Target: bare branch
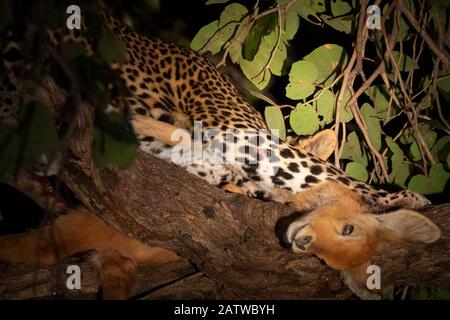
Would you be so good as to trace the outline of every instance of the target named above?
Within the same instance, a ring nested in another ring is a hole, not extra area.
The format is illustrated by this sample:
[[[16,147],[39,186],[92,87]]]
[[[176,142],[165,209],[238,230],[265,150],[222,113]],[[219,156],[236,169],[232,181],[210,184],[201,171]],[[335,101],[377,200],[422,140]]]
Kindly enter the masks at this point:
[[[397,7],[405,16],[410,23],[414,28],[421,36],[425,41],[429,47],[436,55],[440,59],[447,70],[450,65],[450,58],[448,54],[439,48],[426,31],[427,30],[421,27],[421,26],[409,9],[404,5],[403,1],[398,1]]]

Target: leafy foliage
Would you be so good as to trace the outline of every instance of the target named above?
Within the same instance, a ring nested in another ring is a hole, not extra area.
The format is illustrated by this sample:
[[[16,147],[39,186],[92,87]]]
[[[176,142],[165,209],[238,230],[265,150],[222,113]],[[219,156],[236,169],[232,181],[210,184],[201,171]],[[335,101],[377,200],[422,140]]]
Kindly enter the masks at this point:
[[[285,122],[281,111],[279,107],[277,106],[270,106],[265,108],[265,118],[269,128],[273,131],[273,133],[279,137],[280,139],[285,140],[286,138],[286,133]]]
[[[53,124],[51,115],[47,108],[41,105],[33,103],[22,108],[20,125],[17,128],[0,125],[0,149],[1,153],[0,160],[0,178],[6,179],[10,179],[16,176],[21,168],[28,168],[33,165],[39,157],[44,156],[51,158],[56,150],[58,143],[58,137],[57,132]]]
[[[94,129],[93,156],[95,164],[99,167],[105,167],[109,165],[114,165],[120,168],[127,168],[133,161],[137,151],[137,142],[129,123],[122,117],[116,113],[110,113],[98,119]]]
[[[131,164],[137,151],[137,143],[129,124],[127,109],[113,115],[105,112],[109,103],[118,96],[126,97],[128,92],[116,71],[110,68],[111,63],[124,61],[125,53],[125,44],[101,27],[97,4],[86,1],[79,4],[83,9],[83,14],[89,22],[90,27],[82,30],[82,35],[89,39],[95,52],[95,56],[88,56],[85,48],[81,43],[73,42],[65,43],[59,48],[51,49],[47,39],[40,33],[41,29],[65,26],[66,15],[57,14],[65,11],[70,1],[44,1],[32,3],[17,1],[0,0],[0,8],[7,8],[0,13],[8,21],[10,16],[17,17],[11,30],[20,39],[29,24],[33,26],[27,34],[22,44],[23,55],[27,59],[22,63],[33,67],[18,75],[18,82],[28,79],[38,80],[47,75],[54,77],[69,92],[65,107],[68,124],[57,130],[54,125],[52,116],[47,107],[35,103],[21,106],[17,127],[0,126],[0,177],[5,178],[15,177],[21,169],[28,168],[44,157],[50,166],[49,161],[65,148],[68,139],[73,139],[71,127],[77,122],[81,100],[88,100],[95,109],[91,111],[96,117],[94,129],[93,156],[94,162],[101,167],[112,165],[124,168]],[[5,33],[10,32],[2,22],[0,26],[0,41],[6,41]],[[47,59],[41,57],[46,55]]]
[[[398,44],[388,48],[388,41],[380,30],[369,30],[368,35],[358,33],[360,2],[344,0],[275,0],[269,6],[243,7],[231,1],[208,1],[208,3],[225,3],[224,12],[238,10],[236,19],[226,39],[219,39],[204,28],[200,29],[192,43],[192,48],[198,50],[196,39],[203,38],[213,54],[221,53],[222,58],[218,65],[223,65],[228,57],[242,69],[244,74],[259,91],[267,87],[272,76],[288,76],[285,97],[294,101],[289,114],[283,116],[280,106],[266,106],[265,117],[269,127],[280,130],[281,134],[311,135],[324,128],[339,126],[339,144],[335,156],[339,157],[346,172],[356,179],[369,182],[390,183],[425,194],[448,193],[450,138],[449,112],[442,111],[442,104],[450,102],[450,72],[435,57],[435,50],[429,47],[413,27],[424,29],[436,40],[438,33],[448,32],[449,18],[448,14],[449,4],[441,2],[418,2],[403,0],[403,8],[398,4],[385,3],[380,11],[386,15],[387,38],[398,27]],[[295,35],[303,31],[299,26],[304,22],[326,25],[334,30],[354,37],[353,54],[357,59],[369,61],[359,65],[351,59],[350,48],[337,42],[321,44],[306,55],[297,60],[287,56],[287,47]],[[383,62],[384,68],[377,78],[368,80],[369,75]],[[404,10],[409,11],[416,20],[412,22]],[[357,78],[362,71],[367,73],[359,82]],[[364,85],[365,89],[358,93],[358,87]],[[221,33],[221,27],[217,25],[216,32]],[[254,97],[261,98],[263,94],[257,93]]]

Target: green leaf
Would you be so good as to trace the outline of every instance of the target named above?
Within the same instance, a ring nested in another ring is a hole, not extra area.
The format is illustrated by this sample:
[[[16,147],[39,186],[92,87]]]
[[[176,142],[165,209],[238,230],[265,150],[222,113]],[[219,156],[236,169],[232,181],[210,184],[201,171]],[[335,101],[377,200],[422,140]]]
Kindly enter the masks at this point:
[[[218,20],[216,20],[200,29],[199,31],[191,42],[191,49],[204,53],[210,51],[212,55],[219,53],[222,49],[222,48],[226,43],[232,36],[236,28],[237,24],[233,22],[219,29]]]
[[[321,15],[321,17],[326,24],[338,31],[350,34],[352,33],[353,26],[352,28],[353,23],[351,20],[347,20],[346,17],[344,17],[336,18],[331,16],[325,15]]]
[[[281,42],[276,49],[275,48],[273,53],[274,57],[270,65],[270,70],[272,74],[279,76],[281,76],[287,72],[283,72],[283,70],[284,64],[287,58],[287,52],[286,45],[282,42]],[[278,33],[278,30],[275,31],[277,32],[272,33],[275,38]],[[275,42],[276,44],[276,40],[272,40]],[[271,35],[267,36],[265,37],[271,37],[269,36]]]
[[[278,20],[277,14],[274,12],[272,13],[267,15],[262,17],[263,18],[258,19],[254,26],[257,26],[257,28],[261,35],[267,35],[274,31],[277,24]]]
[[[450,177],[450,173],[445,170],[443,164],[439,163],[434,165],[431,167],[429,176],[425,176],[420,174],[412,177],[408,185],[408,189],[414,192],[426,195],[443,193],[447,182]]]
[[[279,29],[277,28],[269,34],[263,37],[258,51],[251,62],[241,57],[238,58],[242,70],[245,76],[260,90],[266,87],[271,77],[271,74],[280,75],[282,74],[284,62],[287,56],[286,46],[283,41],[277,42]]]
[[[246,40],[243,46],[242,50],[242,54],[243,58],[249,61],[252,61],[258,50],[261,41],[262,35],[254,30],[257,29],[253,27],[250,31],[249,35]]]
[[[367,157],[363,152],[360,142],[359,138],[355,131],[353,131],[348,134],[346,143],[344,145],[343,150],[341,156],[342,159],[348,159],[360,163],[364,166],[368,166],[368,161]]]
[[[352,25],[355,18],[355,14],[350,14],[352,10],[351,5],[341,0],[330,1],[332,16],[325,15],[321,15],[322,20],[336,30],[344,32],[350,34],[352,31]]]
[[[406,181],[410,174],[409,164],[406,162],[404,162],[404,154],[402,150],[398,144],[390,137],[385,138],[386,143],[393,154],[391,158],[392,170],[388,178],[389,183],[395,184],[404,188],[406,188]]]
[[[211,44],[207,47],[206,46],[208,42],[215,34],[218,30],[218,20],[216,20],[202,27],[197,33],[192,40],[190,46],[192,50],[197,51],[210,51],[213,55],[219,52],[226,40],[222,41],[218,41],[216,38],[216,41],[210,41]]]
[[[401,15],[400,15],[398,21],[399,19],[399,31],[398,38],[406,40],[408,35],[409,27],[409,26],[405,21]],[[389,3],[386,3],[383,8],[382,13],[383,17],[388,15],[386,13],[390,6],[390,4]],[[396,15],[390,15],[387,17],[387,21],[392,25],[392,21],[395,16],[396,18]],[[404,3],[407,7],[411,8],[412,7],[409,3],[409,1],[405,1]],[[412,13],[416,10],[412,9]]]
[[[410,292],[410,299],[413,300],[431,300],[432,298],[427,288],[423,287],[418,287],[420,288],[416,288]]]
[[[410,174],[409,164],[406,162],[404,162],[404,157],[398,154],[394,154],[391,159],[392,165],[392,171],[389,175],[389,183],[392,183],[404,188],[406,188],[406,181]]]
[[[399,139],[401,143],[407,145],[413,142],[414,140],[414,138],[410,129],[411,128],[406,128],[401,135]]]
[[[240,23],[235,33],[234,37],[234,41],[231,42],[229,50],[229,55],[233,63],[239,63],[239,61],[244,58],[242,58],[242,46],[246,39],[247,34],[249,33],[252,26],[252,24],[250,21],[250,17],[247,15]]]
[[[437,137],[437,133],[433,131],[429,131],[424,134],[423,133],[423,138],[427,146],[430,148],[434,145],[435,142]],[[417,161],[422,159],[422,155],[421,154],[417,143],[415,139],[414,140],[410,147],[410,151],[412,160]]]
[[[334,80],[340,71],[342,71],[346,64],[348,59],[348,56],[344,48],[336,44],[325,44],[315,49],[309,54],[305,56],[303,60],[313,63],[316,67],[318,72],[317,84],[330,85]]]
[[[246,88],[247,91],[253,96],[258,99],[260,99],[269,104],[270,105],[277,105],[277,103],[276,103],[268,97],[266,96],[262,93],[256,90],[254,90]]]
[[[405,72],[409,72],[412,68],[417,69],[419,69],[419,66],[413,62],[412,58],[405,54],[401,54],[397,51],[393,51],[392,53],[394,58],[395,59],[400,70],[400,71]]]
[[[346,165],[346,168],[345,172],[351,177],[357,180],[365,182],[368,180],[368,173],[366,169],[362,164],[355,162],[351,162]]]
[[[448,75],[446,76],[439,79],[440,78],[438,78],[437,84],[439,92],[443,95],[444,99],[448,102],[450,102],[450,76]]]
[[[131,165],[137,152],[137,142],[128,122],[120,115],[116,113],[111,113],[100,116],[94,128],[93,155],[94,162],[98,167],[103,168],[109,165],[117,166],[120,168],[126,168]]]
[[[39,104],[30,104],[25,111],[26,114],[31,113],[27,129],[28,136],[26,139],[26,155],[32,159],[43,154],[48,154],[54,150],[58,142],[58,135],[53,123],[53,118],[51,113],[47,107]]]
[[[58,143],[58,137],[57,132],[53,124],[53,119],[51,114],[45,106],[33,103],[29,105],[24,106],[21,111],[21,119],[18,128],[11,128],[0,124],[0,176],[15,176],[21,168],[27,168],[34,164],[41,155],[52,156]]]
[[[290,113],[290,125],[296,134],[301,135],[312,135],[318,130],[319,126],[319,121],[318,116],[314,107],[309,105],[298,104],[295,110]]]
[[[404,39],[408,37],[407,36],[409,31],[409,25],[402,16],[400,16],[399,23],[399,37],[400,37]]]
[[[292,64],[291,70],[289,74],[289,83],[286,89],[286,96],[291,99],[296,100],[305,99],[312,94],[313,94],[316,86],[316,82],[318,78],[318,70],[315,64],[311,62],[302,60]]]
[[[450,291],[447,289],[435,289],[434,291],[433,289],[433,294],[432,294],[434,299],[437,300],[450,300]],[[449,5],[448,3],[447,5]]]
[[[278,19],[275,14],[271,14],[256,21],[256,28],[259,28],[259,20],[262,20],[262,27],[262,31],[258,33],[247,15],[240,23],[229,49],[229,54],[232,61],[239,64],[244,74],[257,88],[261,90],[265,88],[269,82],[272,74],[282,76],[285,72],[284,65],[287,55],[286,44],[297,32],[299,20],[297,15],[291,11],[281,13],[282,20],[281,29],[281,36],[279,37]],[[266,18],[266,21],[261,19]],[[247,33],[250,36],[246,37]]]
[[[373,85],[367,90],[367,94],[373,98],[373,102],[374,104],[375,110],[379,118],[384,119],[386,119],[387,114],[389,107],[390,101],[390,97],[389,92],[386,86],[384,85]],[[392,104],[391,106],[391,110],[390,115],[393,115],[394,108]]]
[[[229,24],[231,22],[239,22],[241,21],[243,17],[247,15],[248,11],[246,7],[240,4],[236,3],[231,3],[233,4],[228,5],[221,14],[218,26],[220,28],[224,26]]]
[[[292,10],[288,10],[289,11],[285,12],[286,15],[284,20],[285,22],[285,41],[290,40],[294,37],[298,30],[299,26],[299,18],[296,12]]]
[[[370,139],[374,148],[380,151],[381,145],[381,127],[379,119],[378,119],[375,111],[367,102],[362,106],[360,111],[366,125]]]
[[[221,4],[226,3],[230,0],[208,0],[206,3],[206,5]]]
[[[97,51],[102,58],[103,58],[106,63],[110,64],[114,62],[123,63],[125,60],[126,47],[123,41],[113,36],[111,32],[107,31],[104,31],[101,37],[97,46]]]
[[[280,107],[276,106],[268,106],[270,107],[266,107],[264,111],[265,117],[266,122],[270,130],[279,130],[272,132],[277,136],[282,140],[286,140],[286,131],[284,118],[280,109]]]
[[[198,51],[201,53],[209,51],[214,55],[218,53],[235,32],[239,22],[247,15],[248,11],[244,6],[236,3],[232,3],[225,8],[221,15],[219,20],[216,20],[201,28],[191,42],[191,49]]]
[[[342,0],[335,0],[330,2],[332,14],[335,18],[336,17],[348,14],[352,11],[352,6],[348,3]]]
[[[445,162],[447,158],[447,157],[450,153],[450,136],[447,135],[438,140],[431,149],[432,154],[435,159],[441,162]]]
[[[297,0],[295,4],[294,3],[294,8],[299,16],[310,22],[315,23],[319,22],[318,14],[326,11],[326,5],[324,0]],[[288,0],[277,0],[278,3],[281,4],[288,2]],[[310,19],[310,15],[315,17],[318,19],[315,21]]]
[[[263,17],[257,20],[250,30],[249,34],[244,44],[242,52],[243,58],[247,60],[252,61],[258,50],[262,37],[269,34],[274,30],[277,23],[277,14],[274,12]]]
[[[334,118],[334,114],[335,98],[334,94],[329,90],[327,88],[322,94],[319,99],[315,102],[318,114],[323,117],[323,120],[324,124],[328,124],[332,122]]]
[[[433,103],[434,104],[431,92],[427,92],[429,93],[425,95],[416,106],[417,110],[419,111],[427,109],[433,107]]]
[[[395,155],[403,157],[404,155],[403,151],[402,150],[396,142],[390,137],[386,137],[385,140],[388,147],[395,157]]]
[[[339,122],[344,123],[350,122],[353,118],[353,114],[351,108],[347,104],[351,97],[351,95],[350,91],[346,90],[343,96],[342,102],[341,104],[340,113]]]

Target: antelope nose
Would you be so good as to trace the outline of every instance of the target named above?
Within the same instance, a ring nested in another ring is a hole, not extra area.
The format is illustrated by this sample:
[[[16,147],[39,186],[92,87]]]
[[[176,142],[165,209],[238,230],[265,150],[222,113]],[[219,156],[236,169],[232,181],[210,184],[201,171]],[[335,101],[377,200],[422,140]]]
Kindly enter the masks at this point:
[[[306,245],[312,240],[312,236],[306,235],[308,236],[303,236],[299,237],[294,240],[296,245],[303,250],[305,250],[305,245]]]

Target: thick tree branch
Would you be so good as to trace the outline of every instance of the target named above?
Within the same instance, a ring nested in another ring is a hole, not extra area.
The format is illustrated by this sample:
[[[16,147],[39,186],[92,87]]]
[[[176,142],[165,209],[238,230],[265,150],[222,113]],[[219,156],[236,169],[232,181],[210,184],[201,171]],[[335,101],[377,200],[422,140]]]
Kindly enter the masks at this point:
[[[17,264],[13,265],[0,264],[0,299],[34,299],[38,298],[91,299],[96,299],[101,285],[99,272],[92,260],[81,257],[77,257],[64,261],[58,265],[42,268],[38,268],[28,265]],[[187,261],[179,260],[179,261],[154,267],[141,267],[137,273],[130,297],[135,299],[158,298],[181,298],[186,299],[195,298],[202,291],[190,290],[182,285],[191,277],[201,278],[201,276]],[[67,266],[77,264],[81,271],[81,289],[67,289],[66,282],[68,276],[66,272]],[[207,288],[212,295],[217,289],[209,279],[200,283],[211,282],[209,286],[205,285],[204,292]],[[169,289],[174,287],[178,288],[176,293]]]
[[[83,204],[97,214],[110,225],[127,235],[148,244],[171,249],[192,263],[204,276],[199,276],[208,288],[206,297],[210,298],[213,290],[215,298],[291,299],[296,298],[347,298],[353,295],[343,284],[337,271],[330,269],[314,256],[295,254],[281,247],[274,233],[274,226],[279,217],[291,213],[292,208],[273,202],[264,202],[239,195],[227,193],[186,172],[181,168],[146,154],[139,153],[133,165],[127,170],[105,169],[100,171],[92,164],[90,150],[92,140],[89,120],[86,128],[80,128],[78,137],[70,141],[62,178]],[[450,205],[432,207],[426,214],[442,229],[442,239],[433,245],[414,247],[388,247],[375,258],[374,262],[382,268],[382,287],[395,283],[421,285],[442,288],[450,288],[450,257],[448,253],[450,248]],[[186,285],[190,281],[195,281],[188,277],[173,287]],[[9,290],[15,285],[6,278],[2,279],[7,282]],[[146,280],[145,285],[152,289],[151,280]],[[149,292],[148,297],[159,297]]]

